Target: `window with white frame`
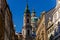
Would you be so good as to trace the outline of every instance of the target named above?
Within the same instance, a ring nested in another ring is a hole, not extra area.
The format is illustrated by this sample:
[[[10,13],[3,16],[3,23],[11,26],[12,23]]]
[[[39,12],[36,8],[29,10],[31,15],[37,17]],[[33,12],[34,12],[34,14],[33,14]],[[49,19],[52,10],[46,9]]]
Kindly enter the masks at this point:
[[[58,22],[58,31],[60,34],[60,22]]]
[[[54,23],[57,19],[57,15],[56,12],[53,16],[53,21]]]
[[[59,14],[60,12],[60,7],[58,10]]]
[[[58,16],[60,19],[60,7],[58,10]]]

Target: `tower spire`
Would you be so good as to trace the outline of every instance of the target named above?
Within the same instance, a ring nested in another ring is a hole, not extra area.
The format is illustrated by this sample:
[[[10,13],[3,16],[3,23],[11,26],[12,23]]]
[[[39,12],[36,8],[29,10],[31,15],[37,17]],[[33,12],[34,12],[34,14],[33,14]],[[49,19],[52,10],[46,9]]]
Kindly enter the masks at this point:
[[[32,40],[32,31],[31,20],[30,10],[28,8],[28,0],[26,0],[26,6],[24,14],[24,23],[22,31],[23,39],[24,40]]]
[[[32,16],[36,16],[35,13],[35,9],[33,8],[31,17]]]
[[[28,0],[26,0],[26,4],[25,13],[30,13],[29,9],[28,8]]]
[[[26,0],[26,9],[28,9],[28,0]]]
[[[32,13],[35,13],[35,9],[33,7]]]

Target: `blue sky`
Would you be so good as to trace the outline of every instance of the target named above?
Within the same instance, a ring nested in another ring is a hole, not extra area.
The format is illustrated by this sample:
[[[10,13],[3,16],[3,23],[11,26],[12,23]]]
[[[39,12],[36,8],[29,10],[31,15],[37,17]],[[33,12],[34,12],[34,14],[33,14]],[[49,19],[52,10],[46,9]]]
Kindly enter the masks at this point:
[[[13,24],[14,22],[16,32],[21,32],[22,31],[23,21],[23,16],[24,18],[23,14],[24,16],[24,12],[26,5],[26,0],[7,0],[7,2],[10,8],[12,14],[13,20]],[[35,9],[37,17],[38,16],[39,17],[40,16],[42,11],[47,11],[53,8],[54,6],[55,8],[56,0],[28,0],[28,4],[30,12],[32,12],[33,8]]]

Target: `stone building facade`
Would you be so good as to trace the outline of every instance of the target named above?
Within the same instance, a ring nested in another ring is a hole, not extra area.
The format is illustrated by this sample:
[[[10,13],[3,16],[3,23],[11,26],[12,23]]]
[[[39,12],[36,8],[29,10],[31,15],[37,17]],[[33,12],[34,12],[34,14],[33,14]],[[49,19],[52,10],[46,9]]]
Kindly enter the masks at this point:
[[[38,21],[38,26],[36,32],[36,40],[47,40],[47,33],[45,23],[45,13],[47,12],[43,11],[41,17]]]
[[[22,33],[16,33],[15,36],[15,40],[23,40],[23,38]]]
[[[55,30],[54,34],[54,38],[52,39],[56,40],[60,40],[60,0],[57,0],[57,4],[55,8],[56,10],[52,13],[54,13],[53,16],[53,22],[54,24],[53,23],[54,27],[54,32]]]
[[[1,13],[2,13],[0,9],[0,40],[5,40],[3,39],[4,37],[4,21],[3,23],[4,19],[4,18]]]
[[[45,22],[47,33],[48,37],[47,35],[48,40],[50,39],[51,33],[52,35],[54,31],[53,27],[54,29],[53,25],[53,21],[52,23],[53,19],[53,15],[52,15],[55,10],[56,9],[51,9],[50,11],[45,14]]]
[[[48,40],[60,40],[59,38],[60,38],[60,35],[59,35],[60,33],[59,33],[60,32],[59,30],[60,30],[59,24],[60,25],[59,20],[60,20],[60,12],[59,11],[60,11],[60,0],[56,0],[57,2],[56,2],[57,4],[56,4],[56,7],[51,10],[46,15],[48,15],[46,16],[46,20],[47,20],[46,23],[47,25]],[[47,17],[48,16],[48,18]],[[47,22],[48,21],[48,22]],[[59,35],[59,36],[58,35]]]
[[[0,33],[2,37],[1,36],[0,40],[16,40],[14,39],[15,33],[15,32],[12,20],[12,15],[10,11],[9,7],[6,1],[7,0],[0,0],[0,16],[1,14],[0,19],[1,17],[0,22],[0,28],[1,26],[0,30],[1,28]]]
[[[1,5],[2,3],[2,1],[5,2],[3,4],[5,4],[4,7],[5,5],[6,7],[5,1],[2,0],[1,0],[0,1],[0,40],[4,40],[4,31],[5,23],[4,25],[5,21],[4,13],[2,12],[5,12],[1,10],[4,10],[3,7],[4,9],[3,5]]]
[[[19,35],[15,34],[15,40],[18,40],[18,36]]]

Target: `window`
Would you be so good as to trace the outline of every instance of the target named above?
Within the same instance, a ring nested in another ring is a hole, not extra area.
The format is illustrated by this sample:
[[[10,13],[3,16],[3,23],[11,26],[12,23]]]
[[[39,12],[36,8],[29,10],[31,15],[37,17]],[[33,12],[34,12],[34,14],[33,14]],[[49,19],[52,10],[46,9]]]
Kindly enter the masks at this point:
[[[29,19],[27,19],[27,23],[29,23]]]
[[[24,36],[24,32],[23,30],[23,34]]]
[[[52,33],[49,39],[49,40],[53,40],[54,35],[53,37]]]
[[[29,14],[26,15],[29,17]]]
[[[60,12],[60,7],[58,10],[59,14]]]
[[[49,31],[48,29],[48,33],[49,35]]]
[[[2,10],[0,10],[0,13],[2,13]]]
[[[58,16],[60,19],[60,7],[58,10]]]
[[[58,22],[58,31],[60,34],[60,22]]]
[[[54,23],[57,19],[57,11],[53,16],[53,21]]]
[[[30,31],[28,29],[27,32],[28,36],[30,33]]]
[[[54,36],[56,36],[58,34],[57,29],[56,27],[54,31]]]
[[[44,40],[44,32],[42,30],[42,40]]]

